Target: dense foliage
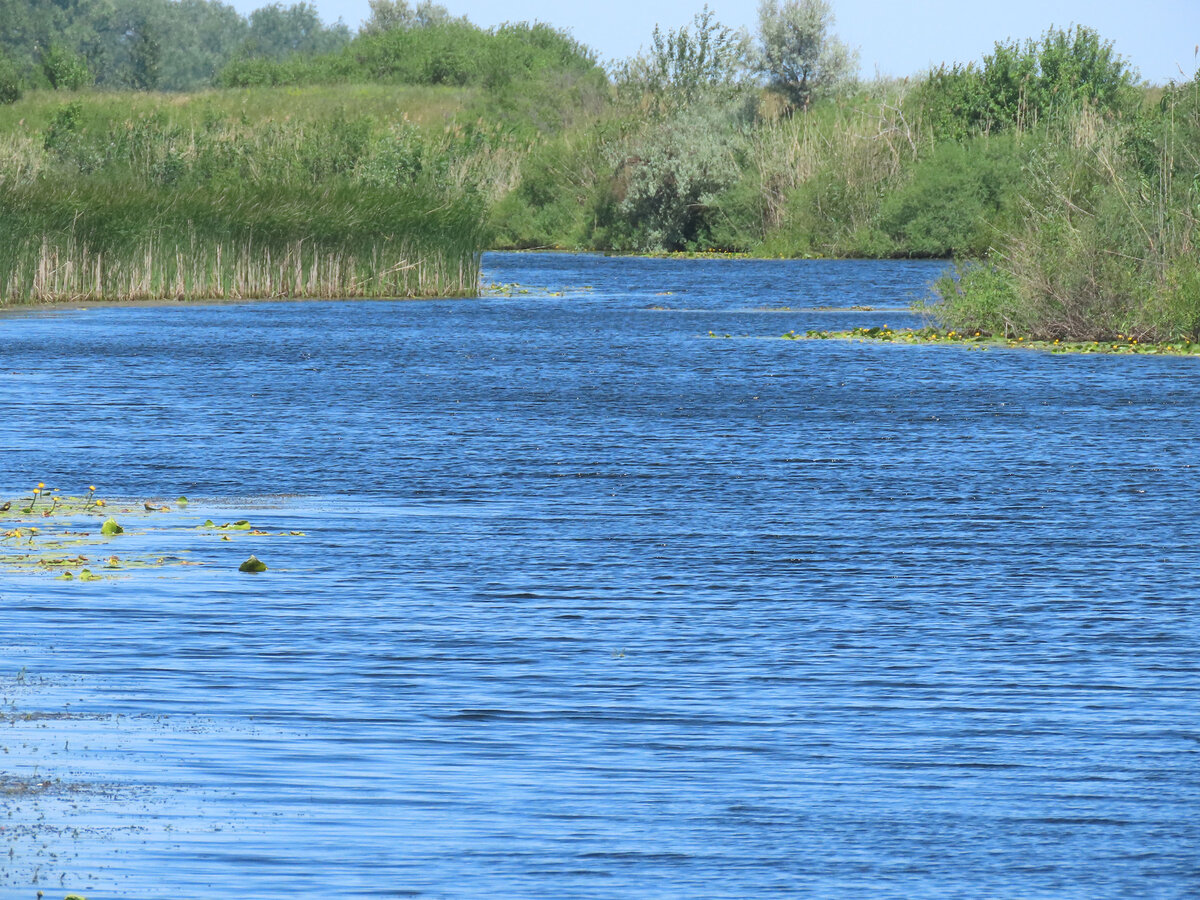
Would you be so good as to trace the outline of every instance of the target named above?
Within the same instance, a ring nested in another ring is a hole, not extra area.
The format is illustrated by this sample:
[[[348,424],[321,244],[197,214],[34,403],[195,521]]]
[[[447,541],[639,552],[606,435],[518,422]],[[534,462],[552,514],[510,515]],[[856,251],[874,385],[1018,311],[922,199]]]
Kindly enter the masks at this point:
[[[807,109],[814,100],[852,79],[858,55],[832,34],[833,12],[828,0],[784,0],[781,6],[778,0],[763,0],[759,10],[761,49],[758,60],[758,69],[766,76],[769,86],[782,94],[786,99],[790,109]]]
[[[193,222],[225,220],[228,233],[274,233],[280,242],[366,240],[369,222],[352,214],[351,197],[382,222],[390,220],[379,202],[464,210],[463,232],[482,242],[484,216],[493,246],[585,248],[642,252],[720,250],[782,255],[957,257],[965,262],[930,311],[950,325],[1041,336],[1200,336],[1196,226],[1200,208],[1197,81],[1150,89],[1109,43],[1087,28],[1052,29],[1035,40],[999,42],[978,64],[939,67],[912,80],[856,82],[854,52],[832,33],[833,10],[825,0],[763,0],[756,35],[724,27],[707,7],[681,28],[656,28],[642,54],[603,70],[590,49],[550,25],[519,23],[484,29],[428,0],[371,0],[371,16],[357,35],[322,23],[308,4],[265,6],[245,19],[216,0],[0,0],[0,143],[0,190],[30,229],[37,190],[99,200],[110,189],[168,204],[168,191],[179,191],[180,210],[207,194],[243,223],[194,212]],[[181,103],[138,106],[116,89],[171,89],[203,83],[226,88]],[[77,91],[97,85],[84,106],[52,91]],[[74,227],[109,219],[88,213]]]
[[[917,94],[922,114],[944,134],[965,135],[973,132],[1024,129],[1089,108],[1112,114],[1127,114],[1135,110],[1140,101],[1135,72],[1110,44],[1086,27],[1074,27],[1068,30],[1050,29],[1039,41],[997,43],[993,53],[984,56],[983,66],[941,66],[931,72]]]
[[[279,57],[294,53],[329,52],[350,40],[349,30],[340,23],[324,25],[312,4],[299,2],[287,7],[277,3],[255,10],[247,20],[221,0],[107,0],[101,4],[86,0],[0,0],[0,50],[13,60],[28,86],[73,89],[92,84],[115,89],[185,90],[209,85],[217,72],[235,57]]]
[[[201,100],[183,105],[153,99],[134,112],[115,95],[107,102],[60,101],[48,94],[50,102],[20,101],[12,112],[22,116],[0,147],[0,302],[69,297],[328,296],[461,294],[474,292],[485,235],[486,184],[503,177],[492,156],[478,154],[476,135],[453,133],[426,136],[404,119],[390,124],[335,108],[306,119],[301,99],[278,117],[251,122],[241,113]]]

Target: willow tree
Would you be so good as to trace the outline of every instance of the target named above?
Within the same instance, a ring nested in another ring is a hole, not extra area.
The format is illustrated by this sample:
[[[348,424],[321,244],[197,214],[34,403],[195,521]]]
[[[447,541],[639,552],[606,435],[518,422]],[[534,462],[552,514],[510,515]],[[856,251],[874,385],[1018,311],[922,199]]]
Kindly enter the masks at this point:
[[[767,79],[768,86],[782,94],[791,109],[805,109],[820,95],[833,92],[853,79],[858,63],[857,51],[850,48],[833,34],[834,15],[828,0],[762,0],[759,9],[759,34],[761,45],[757,67]]]

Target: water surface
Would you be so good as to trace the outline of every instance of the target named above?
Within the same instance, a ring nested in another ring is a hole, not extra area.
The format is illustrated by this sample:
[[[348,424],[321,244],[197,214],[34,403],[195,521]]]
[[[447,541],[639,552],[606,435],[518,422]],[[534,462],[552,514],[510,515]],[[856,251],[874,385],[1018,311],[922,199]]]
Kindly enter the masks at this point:
[[[192,507],[163,515],[171,548],[208,564],[88,585],[0,573],[1,774],[53,781],[40,794],[1,796],[0,896],[74,889],[96,898],[269,896],[568,897],[1195,897],[1200,887],[1200,630],[1196,614],[1200,473],[1195,427],[1200,370],[1191,358],[1055,356],[1024,351],[781,341],[784,331],[915,322],[906,309],[940,268],[926,263],[637,260],[584,256],[489,254],[484,279],[526,287],[472,301],[230,304],[16,313],[0,319],[0,487],[14,497],[39,480],[71,491],[93,482],[109,497],[193,497]],[[189,528],[208,517],[305,532],[304,539],[207,541]],[[249,551],[273,566],[257,579],[234,571]]]

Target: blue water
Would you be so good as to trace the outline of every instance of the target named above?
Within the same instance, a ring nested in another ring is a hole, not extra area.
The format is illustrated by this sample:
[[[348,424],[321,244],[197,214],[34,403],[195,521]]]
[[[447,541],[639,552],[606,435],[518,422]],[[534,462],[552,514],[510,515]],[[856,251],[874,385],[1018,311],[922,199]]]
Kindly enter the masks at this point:
[[[86,584],[0,571],[0,776],[53,780],[41,794],[0,794],[0,896],[177,897],[830,898],[1179,898],[1200,896],[1199,365],[1194,360],[779,340],[784,331],[915,322],[905,309],[941,267],[920,262],[681,261],[491,254],[484,279],[527,289],[465,301],[238,304],[56,310],[0,317],[0,495],[18,497],[37,481],[126,499],[192,497],[192,507],[162,515],[168,550],[205,564]],[[217,539],[192,527],[209,516],[307,536]],[[262,577],[235,573],[249,551],[272,564]]]

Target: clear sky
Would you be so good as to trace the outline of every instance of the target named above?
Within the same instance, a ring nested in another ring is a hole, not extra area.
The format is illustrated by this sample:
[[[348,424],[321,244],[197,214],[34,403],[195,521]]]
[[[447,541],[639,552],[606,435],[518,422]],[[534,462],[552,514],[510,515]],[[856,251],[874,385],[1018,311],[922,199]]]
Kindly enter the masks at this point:
[[[1196,45],[1200,44],[1200,0],[970,0],[890,0],[832,0],[838,37],[860,51],[861,75],[911,75],[936,63],[976,61],[1000,39],[1037,37],[1052,25],[1062,27],[1080,23],[1096,30],[1139,69],[1143,78],[1156,83],[1181,79],[1180,68],[1190,77],[1197,69]],[[542,21],[571,31],[575,38],[595,49],[603,59],[625,58],[647,44],[655,23],[674,28],[689,22],[705,0],[607,0],[566,4],[559,0],[440,0],[455,15],[465,15],[475,23],[489,27],[505,21]],[[310,0],[328,22],[340,18],[354,30],[369,13],[368,0]],[[709,4],[723,25],[755,27],[758,0],[710,0]],[[263,0],[233,0],[234,6],[244,13],[264,4]]]

